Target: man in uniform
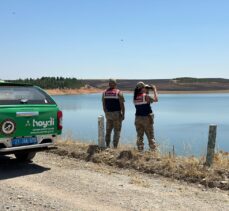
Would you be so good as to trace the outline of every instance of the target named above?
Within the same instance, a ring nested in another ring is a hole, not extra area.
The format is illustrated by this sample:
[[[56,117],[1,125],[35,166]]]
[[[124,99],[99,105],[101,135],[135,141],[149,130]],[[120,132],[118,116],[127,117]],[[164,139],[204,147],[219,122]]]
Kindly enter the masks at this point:
[[[102,98],[103,104],[103,109],[105,113],[106,119],[106,134],[105,139],[107,148],[108,147],[110,147],[111,137],[111,133],[114,128],[113,144],[113,148],[117,148],[119,142],[121,130],[122,122],[124,120],[125,116],[125,111],[124,100],[125,102],[122,92],[118,89],[116,88],[117,84],[116,80],[114,79],[109,79],[109,88],[103,92]]]
[[[154,115],[151,108],[150,104],[154,102],[158,102],[158,95],[157,91],[156,86],[152,85],[152,86],[147,85],[142,82],[139,82],[136,87],[135,89],[134,96],[134,102],[136,109],[135,125],[137,133],[137,146],[139,151],[143,151],[144,147],[143,136],[144,138],[144,133],[145,133],[148,139],[149,146],[151,150],[155,150],[156,146],[154,134],[154,126],[153,128],[154,120]],[[150,88],[153,92],[153,97],[149,96],[149,92]]]

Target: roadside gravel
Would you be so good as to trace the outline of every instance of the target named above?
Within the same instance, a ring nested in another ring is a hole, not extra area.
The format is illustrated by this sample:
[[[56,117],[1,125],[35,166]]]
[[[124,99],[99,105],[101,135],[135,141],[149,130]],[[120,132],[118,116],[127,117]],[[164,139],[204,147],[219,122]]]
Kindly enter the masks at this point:
[[[133,170],[128,170],[118,169],[100,164],[96,164],[60,156],[54,154],[41,152],[36,155],[33,163],[27,164],[19,163],[11,157],[0,157],[0,210],[83,210],[229,210],[229,192],[216,189],[206,189],[202,186],[191,185],[153,175],[147,175],[139,173]]]

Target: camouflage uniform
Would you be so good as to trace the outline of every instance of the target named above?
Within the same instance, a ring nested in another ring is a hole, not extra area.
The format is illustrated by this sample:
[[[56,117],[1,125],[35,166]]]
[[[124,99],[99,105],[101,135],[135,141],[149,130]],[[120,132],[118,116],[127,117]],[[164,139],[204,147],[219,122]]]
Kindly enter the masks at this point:
[[[154,122],[154,116],[155,115],[151,114],[147,116],[136,116],[135,120],[135,124],[137,133],[137,146],[139,151],[142,151],[144,148],[144,133],[146,134],[148,141],[150,149],[154,150],[156,148],[154,134],[154,130],[153,126]]]
[[[145,133],[148,139],[150,149],[155,150],[156,148],[154,134],[154,130],[153,126],[154,122],[154,117],[150,104],[154,102],[154,100],[152,97],[145,93],[139,92],[134,100],[134,102],[136,109],[135,125],[137,133],[137,144],[136,142],[139,151],[142,151],[144,148],[144,135]]]
[[[110,111],[105,111],[106,121],[106,134],[105,139],[107,148],[108,147],[110,147],[111,137],[112,130],[114,129],[113,142],[113,147],[116,148],[117,148],[119,142],[121,130],[122,124],[122,120],[123,122],[121,111],[116,111],[108,112]],[[118,95],[118,99],[120,103],[124,103],[125,102],[124,97],[121,91],[119,91]],[[103,103],[105,102],[104,93],[102,99]]]
[[[106,134],[105,138],[107,147],[111,146],[110,145],[111,137],[111,133],[114,128],[113,144],[114,148],[117,148],[119,142],[121,130],[122,124],[122,119],[121,112],[117,112],[119,111],[115,112],[107,112],[105,113],[106,119]]]

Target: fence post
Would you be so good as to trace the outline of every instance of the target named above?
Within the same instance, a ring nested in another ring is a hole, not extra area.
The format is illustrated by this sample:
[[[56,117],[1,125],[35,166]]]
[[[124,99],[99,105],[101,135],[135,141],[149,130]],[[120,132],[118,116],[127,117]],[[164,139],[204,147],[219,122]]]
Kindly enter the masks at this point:
[[[206,165],[210,167],[212,165],[214,157],[215,151],[216,134],[217,130],[217,125],[210,125],[209,128],[209,135],[208,140],[207,153],[205,166]]]
[[[104,132],[104,116],[100,115],[98,118],[98,146],[102,148],[105,148]]]
[[[173,144],[173,159],[175,156],[175,146]]]

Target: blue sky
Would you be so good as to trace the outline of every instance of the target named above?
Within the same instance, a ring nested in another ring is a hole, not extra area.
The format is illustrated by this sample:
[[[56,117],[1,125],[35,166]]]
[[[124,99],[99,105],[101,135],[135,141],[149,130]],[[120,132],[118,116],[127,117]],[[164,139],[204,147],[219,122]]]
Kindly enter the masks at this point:
[[[33,78],[45,76],[59,76],[83,78],[145,78],[170,78],[186,76],[197,77],[220,77],[229,78],[229,1],[225,0],[0,0],[0,79],[11,79],[31,77]]]

